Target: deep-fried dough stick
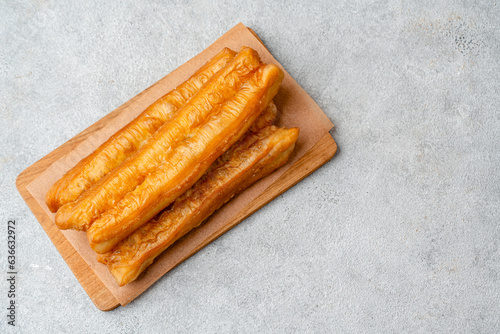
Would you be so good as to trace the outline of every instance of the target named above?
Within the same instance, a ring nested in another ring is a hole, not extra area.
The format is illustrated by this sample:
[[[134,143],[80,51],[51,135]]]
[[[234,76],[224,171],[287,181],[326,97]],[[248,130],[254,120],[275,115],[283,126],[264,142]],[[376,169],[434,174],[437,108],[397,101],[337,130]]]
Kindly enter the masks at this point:
[[[265,127],[271,125],[274,121],[277,115],[277,108],[273,101],[271,101],[268,106],[264,111],[251,126],[249,130],[251,132],[257,132],[264,128]]]
[[[226,47],[214,57],[185,82],[158,100],[127,125],[111,137],[91,154],[82,160],[53,185],[46,196],[46,204],[52,212],[56,212],[58,208],[65,204],[76,200],[78,196],[133,154],[163,124],[174,115],[177,110],[198,91],[205,82],[228,63],[237,54]]]
[[[203,124],[214,110],[222,103],[235,94],[241,86],[253,73],[260,65],[260,59],[257,53],[249,48],[243,48],[228,65],[219,71],[167,122],[132,156],[81,195],[77,201],[66,204],[58,210],[55,221],[57,226],[62,229],[68,229],[87,230],[93,222],[104,212],[115,206],[128,192],[132,191],[143,182],[146,177],[168,158],[178,145],[191,135],[193,131]]]
[[[93,250],[99,253],[107,252],[120,241],[132,233],[171,203],[194,184],[217,158],[242,136],[267,106],[277,92],[284,74],[276,65],[268,65],[259,69],[242,87],[237,94],[225,102],[216,113],[209,118],[208,122],[192,133],[192,137],[181,143],[167,159],[134,190],[130,192],[115,206],[104,213],[92,225],[87,232],[88,239]]]
[[[193,187],[175,201],[172,207],[162,212],[160,216],[144,225],[127,238],[118,244],[114,250],[103,255],[98,255],[98,260],[107,265],[120,287],[136,279],[153,261],[157,256],[189,231],[197,226],[236,194],[284,164],[292,151],[298,135],[298,129],[279,129],[275,127],[268,127],[256,134],[249,135],[218,159],[219,166],[203,176]]]

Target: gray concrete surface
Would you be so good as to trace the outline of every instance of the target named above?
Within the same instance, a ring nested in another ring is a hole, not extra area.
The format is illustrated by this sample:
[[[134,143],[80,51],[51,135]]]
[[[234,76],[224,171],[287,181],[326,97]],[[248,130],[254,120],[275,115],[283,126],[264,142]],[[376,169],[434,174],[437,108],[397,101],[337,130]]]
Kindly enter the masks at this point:
[[[231,1],[1,1],[0,6],[1,59],[0,129],[0,241],[0,332],[9,333],[354,333],[500,333],[500,186],[498,149],[500,134],[500,4],[493,2],[382,1],[378,2],[344,1],[259,1],[242,4]],[[15,189],[15,178],[22,170],[204,49],[207,45],[240,21],[255,30],[280,62],[323,109],[336,126],[332,133],[340,148],[337,156],[329,163],[164,277],[132,304],[107,313],[97,311]],[[7,220],[17,220],[17,327],[7,325]]]

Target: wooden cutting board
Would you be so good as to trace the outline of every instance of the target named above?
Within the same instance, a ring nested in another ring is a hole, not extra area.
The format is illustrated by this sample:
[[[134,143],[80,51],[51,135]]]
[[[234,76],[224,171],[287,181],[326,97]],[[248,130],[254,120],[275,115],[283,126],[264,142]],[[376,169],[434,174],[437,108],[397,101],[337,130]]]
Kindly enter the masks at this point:
[[[119,306],[119,302],[59,229],[55,225],[52,218],[33,196],[27,186],[44,172],[56,161],[70,153],[80,144],[111,122],[116,121],[117,117],[138,99],[144,99],[155,90],[156,83],[82,132],[23,171],[16,180],[17,189],[37,219],[92,301],[100,310],[107,311]],[[173,265],[177,265],[217,238],[294,185],[331,159],[336,154],[337,146],[331,135],[327,133],[310,149],[263,192],[240,210],[231,219],[226,225],[208,236],[195,248]]]

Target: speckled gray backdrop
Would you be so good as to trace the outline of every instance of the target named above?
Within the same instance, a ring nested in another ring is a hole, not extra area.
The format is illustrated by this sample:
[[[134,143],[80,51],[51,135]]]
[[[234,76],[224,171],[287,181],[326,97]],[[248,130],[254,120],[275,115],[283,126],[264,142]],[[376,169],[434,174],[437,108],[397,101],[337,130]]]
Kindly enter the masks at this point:
[[[0,235],[0,333],[158,333],[162,332],[217,333],[399,333],[403,332],[490,333],[500,332],[500,187],[498,146],[500,134],[500,4],[490,1],[475,2],[395,1],[366,2],[356,1],[254,1],[243,4],[233,1],[0,1],[1,64],[0,129]],[[129,306],[106,313],[97,311],[15,189],[15,178],[22,170],[182,64],[240,21],[253,28],[280,62],[321,107],[337,127],[331,132],[340,147],[337,156],[322,168],[168,274]],[[17,327],[7,326],[7,219],[17,220]]]

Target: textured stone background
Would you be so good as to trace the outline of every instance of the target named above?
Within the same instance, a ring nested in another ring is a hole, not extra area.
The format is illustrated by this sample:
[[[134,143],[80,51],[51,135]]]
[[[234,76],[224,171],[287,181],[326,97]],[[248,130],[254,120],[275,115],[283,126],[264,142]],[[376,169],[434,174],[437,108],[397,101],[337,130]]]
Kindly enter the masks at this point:
[[[500,331],[500,185],[498,148],[500,135],[500,4],[490,1],[477,2],[393,1],[368,2],[356,1],[253,1],[243,5],[233,1],[0,1],[0,121],[0,208],[1,216],[0,241],[0,333],[139,333],[330,332],[371,333],[393,332],[492,333]],[[323,109],[336,126],[332,133],[339,146],[339,154],[322,168],[165,276],[132,304],[104,314],[95,308],[15,189],[15,178],[21,171],[204,49],[239,21],[254,29],[281,63]],[[17,220],[18,302],[17,328],[7,327],[6,240],[8,218]]]

